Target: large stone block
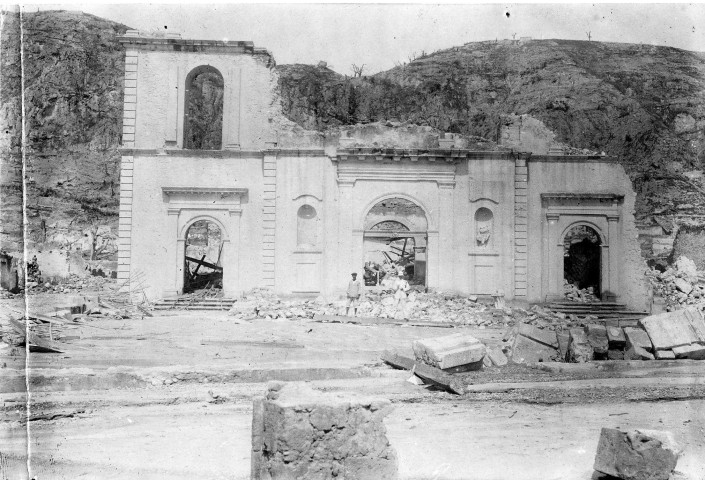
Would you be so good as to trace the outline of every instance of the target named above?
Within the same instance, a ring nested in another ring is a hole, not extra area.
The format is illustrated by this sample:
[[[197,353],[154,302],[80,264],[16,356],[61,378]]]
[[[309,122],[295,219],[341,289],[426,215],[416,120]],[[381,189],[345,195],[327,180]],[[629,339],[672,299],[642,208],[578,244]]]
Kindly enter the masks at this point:
[[[558,358],[559,355],[557,349],[548,346],[542,343],[537,342],[522,335],[517,335],[513,344],[511,358],[514,363],[531,363],[552,361]]]
[[[653,351],[653,346],[650,339],[648,334],[643,330],[638,328],[630,327],[625,327],[624,329],[626,340],[626,348],[629,349],[635,346],[642,348],[648,351]]]
[[[609,348],[608,336],[606,326],[594,324],[590,324],[585,327],[588,342],[593,349],[595,356],[599,358],[602,358],[606,356]]]
[[[332,478],[343,478],[351,480],[398,479],[397,457],[387,438],[383,419],[391,409],[390,402],[386,399],[347,394],[317,392],[305,384],[271,382],[265,399],[256,400],[254,404],[252,439],[252,480],[288,480],[301,479],[326,480]]]
[[[519,326],[518,333],[537,342],[542,343],[553,348],[558,348],[559,346],[556,333],[554,331],[546,329],[541,329],[535,326],[526,324],[520,324]]]
[[[464,365],[473,364],[482,361],[486,351],[485,346],[476,338],[463,333],[414,341],[413,348],[416,360],[431,366],[442,369],[447,369]]]
[[[593,348],[588,341],[588,337],[585,331],[581,328],[571,328],[569,331],[570,337],[566,361],[574,363],[584,363],[593,360],[594,354]]]
[[[621,327],[615,326],[608,326],[606,327],[609,345],[609,349],[615,349],[620,350],[626,348],[626,337],[624,332]]]
[[[705,359],[705,345],[696,344],[692,344],[686,346],[674,347],[672,351],[676,359],[677,358],[683,358],[696,360],[700,360]]]
[[[602,473],[626,480],[668,480],[671,472],[675,469],[680,449],[669,432],[647,430],[641,431],[637,430],[626,433],[612,428],[602,428],[594,464],[594,469]]]
[[[702,314],[700,311],[694,308],[679,310],[651,316],[641,319],[639,322],[647,332],[656,350],[667,350],[682,346],[689,345],[693,343],[701,343],[705,344],[705,326]]]

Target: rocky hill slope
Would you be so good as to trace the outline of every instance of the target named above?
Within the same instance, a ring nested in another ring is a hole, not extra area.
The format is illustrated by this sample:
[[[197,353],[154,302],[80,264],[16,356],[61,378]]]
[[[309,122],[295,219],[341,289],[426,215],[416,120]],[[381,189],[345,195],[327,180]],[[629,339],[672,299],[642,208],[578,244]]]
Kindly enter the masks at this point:
[[[643,223],[671,225],[705,216],[705,187],[701,178],[705,159],[705,55],[667,47],[556,40],[475,42],[417,58],[412,62],[375,75],[350,78],[322,66],[278,65],[280,94],[285,114],[304,128],[319,131],[358,123],[402,121],[496,141],[509,114],[528,115],[545,124],[562,144],[615,154],[625,166],[639,195],[638,215]],[[116,227],[119,192],[119,153],[122,107],[123,50],[115,38],[129,27],[89,15],[72,12],[43,11],[24,15],[27,142],[29,242],[70,246],[97,225]],[[3,114],[9,119],[16,106],[5,88],[2,100]]]
[[[76,244],[97,227],[116,229],[119,200],[119,147],[121,131],[124,51],[115,38],[129,27],[89,15],[75,12],[43,11],[23,14],[24,54],[26,153],[28,239],[30,247],[46,245],[75,249]]]

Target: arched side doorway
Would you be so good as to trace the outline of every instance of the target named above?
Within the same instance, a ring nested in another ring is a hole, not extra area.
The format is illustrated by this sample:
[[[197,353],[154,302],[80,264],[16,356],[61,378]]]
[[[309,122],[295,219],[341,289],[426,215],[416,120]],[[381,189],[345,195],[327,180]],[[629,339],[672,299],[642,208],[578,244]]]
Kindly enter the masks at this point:
[[[580,297],[589,299],[593,296],[600,300],[602,289],[602,243],[599,233],[593,228],[587,225],[574,225],[566,233],[563,238],[563,271],[566,295],[575,295],[575,289],[583,291]]]
[[[201,290],[223,290],[223,273],[222,258],[224,245],[222,232],[217,224],[208,220],[198,220],[191,225],[186,232],[185,244],[183,293],[189,293]]]
[[[428,222],[423,209],[411,200],[399,197],[394,197],[379,201],[369,210],[365,218],[363,237],[364,267],[364,280],[366,286],[384,286],[387,280],[401,272],[411,285],[425,286],[427,282],[427,252]]]

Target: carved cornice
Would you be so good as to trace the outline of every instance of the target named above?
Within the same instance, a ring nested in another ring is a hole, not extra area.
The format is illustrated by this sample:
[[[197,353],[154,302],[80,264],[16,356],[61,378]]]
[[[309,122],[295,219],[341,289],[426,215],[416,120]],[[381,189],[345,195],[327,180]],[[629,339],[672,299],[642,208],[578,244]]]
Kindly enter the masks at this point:
[[[183,197],[197,197],[213,195],[221,198],[225,198],[235,196],[242,196],[248,194],[248,189],[244,188],[222,187],[162,187],[163,193],[170,197],[176,195]]]
[[[451,188],[455,186],[455,164],[451,162],[437,164],[421,163],[413,164],[362,162],[338,162],[337,167],[339,186],[351,185],[360,180],[385,181],[429,181],[436,182],[440,187]]]
[[[559,193],[541,193],[541,199],[546,201],[557,200],[604,200],[621,201],[625,198],[623,194],[607,193],[586,193],[564,192]]]

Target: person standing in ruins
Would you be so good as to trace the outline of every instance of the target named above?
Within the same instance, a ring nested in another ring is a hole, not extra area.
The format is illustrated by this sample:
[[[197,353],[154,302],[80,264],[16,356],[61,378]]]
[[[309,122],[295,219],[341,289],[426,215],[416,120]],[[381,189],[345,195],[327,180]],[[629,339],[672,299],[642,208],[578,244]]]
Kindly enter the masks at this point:
[[[361,282],[357,278],[357,273],[351,273],[352,278],[348,284],[347,293],[346,316],[349,316],[349,311],[352,306],[354,312],[352,316],[356,316],[359,299],[361,295],[362,291],[362,286]]]

